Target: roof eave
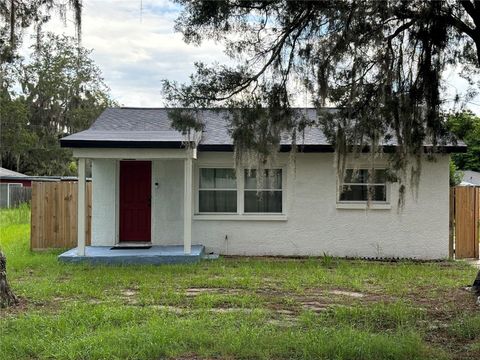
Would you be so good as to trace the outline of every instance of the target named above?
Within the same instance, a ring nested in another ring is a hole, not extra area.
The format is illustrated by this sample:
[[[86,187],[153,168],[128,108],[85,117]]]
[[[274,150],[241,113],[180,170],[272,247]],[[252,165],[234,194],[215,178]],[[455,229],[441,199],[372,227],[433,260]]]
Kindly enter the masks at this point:
[[[185,148],[187,142],[181,141],[134,141],[112,140],[107,141],[105,140],[70,140],[65,138],[60,140],[61,147],[66,148],[149,148],[172,149],[178,149]]]
[[[77,140],[64,138],[60,140],[61,147],[66,148],[146,148],[169,149],[180,149],[186,147],[186,141],[148,141],[102,140]],[[467,147],[463,145],[445,145],[433,147],[431,146],[423,146],[425,152],[444,153],[466,153]],[[213,152],[234,152],[234,144],[197,144],[197,141],[190,141],[197,146],[198,151]],[[335,152],[334,146],[327,144],[309,144],[301,145],[297,145],[299,152],[314,153]],[[395,151],[396,145],[383,145],[383,151],[387,153],[391,153]],[[280,152],[288,152],[292,150],[292,145],[282,144],[280,147]],[[365,147],[362,152],[369,152],[369,148]]]

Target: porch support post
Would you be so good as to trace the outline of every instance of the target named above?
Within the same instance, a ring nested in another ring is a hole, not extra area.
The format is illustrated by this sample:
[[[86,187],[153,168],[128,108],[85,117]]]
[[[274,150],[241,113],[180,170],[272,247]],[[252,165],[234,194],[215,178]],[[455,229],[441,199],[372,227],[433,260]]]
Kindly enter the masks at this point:
[[[86,158],[78,158],[78,179],[77,184],[78,188],[77,215],[77,254],[80,256],[85,256],[86,229],[86,200],[85,202],[86,194],[86,173],[85,168]]]
[[[191,154],[187,149],[188,153],[187,157],[184,161],[184,226],[184,254],[191,254],[192,230],[192,196],[193,188],[192,190],[193,180],[193,162]]]

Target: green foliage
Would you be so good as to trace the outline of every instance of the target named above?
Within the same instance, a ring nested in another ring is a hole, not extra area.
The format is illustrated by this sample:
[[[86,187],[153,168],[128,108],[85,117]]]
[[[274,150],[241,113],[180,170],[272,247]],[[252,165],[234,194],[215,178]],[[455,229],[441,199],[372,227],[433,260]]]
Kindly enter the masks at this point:
[[[17,169],[18,171],[36,175],[76,175],[76,166],[71,165],[72,159],[71,150],[59,148],[59,139],[65,135],[86,129],[105,108],[113,104],[109,96],[109,90],[102,78],[100,71],[90,57],[90,51],[77,46],[76,40],[71,37],[43,34],[29,62],[10,64],[15,71],[11,71],[14,75],[12,81],[8,84],[11,89],[17,83],[22,91],[11,95],[12,91],[4,87],[2,99],[2,129],[1,160],[4,167]]]
[[[466,153],[453,154],[452,158],[457,168],[463,170],[467,170],[480,171],[480,117],[478,117],[468,110],[450,115],[447,120],[447,125],[450,131],[459,139],[465,142],[468,148]]]
[[[0,117],[1,121],[0,126],[0,155],[1,153],[0,163],[6,165],[10,164],[10,168],[20,171],[20,162],[21,158],[26,156],[29,150],[37,143],[38,139],[37,134],[29,129],[29,113],[27,103],[23,97],[12,98],[6,89],[0,89]]]
[[[460,184],[463,178],[463,172],[459,170],[458,169],[454,161],[451,159],[449,164],[450,170],[450,174],[449,178],[450,180],[450,186],[456,186]]]
[[[336,258],[331,255],[327,254],[329,253],[324,252],[322,257],[321,258],[321,262],[322,266],[329,268],[332,268],[336,266],[337,265],[337,261]]]
[[[0,2],[0,65],[7,64],[15,61],[19,58],[17,52],[22,42],[25,33],[25,29],[33,27],[37,33],[37,44],[39,44],[39,39],[41,34],[42,26],[48,22],[52,17],[52,15],[58,15],[59,18],[66,23],[68,11],[73,13],[73,20],[77,33],[77,40],[80,40],[81,34],[81,26],[82,0],[16,0],[8,1]],[[0,68],[0,84],[1,82],[1,73],[5,70]]]

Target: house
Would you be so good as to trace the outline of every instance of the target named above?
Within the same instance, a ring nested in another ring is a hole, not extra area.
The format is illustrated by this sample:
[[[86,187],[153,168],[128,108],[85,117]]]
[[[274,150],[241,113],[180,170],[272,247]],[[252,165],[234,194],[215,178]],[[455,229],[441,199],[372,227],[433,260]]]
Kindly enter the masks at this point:
[[[290,159],[288,138],[283,142],[275,165],[268,169],[267,179],[258,190],[255,171],[234,168],[233,147],[227,124],[228,110],[204,110],[200,113],[205,129],[188,139],[171,128],[167,109],[129,108],[110,108],[105,110],[89,129],[61,139],[61,146],[72,148],[74,156],[79,159],[79,245],[75,251],[78,256],[85,256],[85,200],[85,159],[91,159],[93,188],[92,247],[114,247],[120,245],[174,245],[182,247],[185,254],[191,254],[194,245],[204,247],[206,252],[233,255],[315,256],[324,254],[358,257],[390,257],[436,259],[448,257],[449,227],[449,152],[465,150],[462,146],[445,146],[442,152],[434,155],[435,161],[422,160],[422,174],[416,199],[408,190],[403,211],[397,209],[399,185],[387,181],[385,176],[386,156],[375,161],[376,183],[366,183],[370,161],[367,155],[349,159],[346,182],[338,187],[334,159],[334,150],[318,127],[307,128],[294,164]],[[316,109],[296,109],[312,119],[316,117]],[[373,201],[367,205],[367,188],[375,189]],[[396,144],[385,144],[386,149]]]
[[[458,185],[463,186],[480,186],[480,172],[472,171],[470,170],[461,171],[463,172],[462,182]]]
[[[27,175],[4,168],[0,166],[0,208],[10,207],[14,205],[15,201],[14,200],[15,195],[12,193],[16,193],[18,188],[27,187],[31,187],[32,178]]]
[[[27,175],[11,170],[1,167],[0,168],[0,184],[19,184],[22,186],[31,187],[31,179],[32,178]]]
[[[33,176],[27,175],[4,168],[0,166],[0,208],[16,206],[21,203],[26,202],[31,200],[31,189],[33,181],[47,182],[70,181],[77,181],[77,177],[69,176]]]

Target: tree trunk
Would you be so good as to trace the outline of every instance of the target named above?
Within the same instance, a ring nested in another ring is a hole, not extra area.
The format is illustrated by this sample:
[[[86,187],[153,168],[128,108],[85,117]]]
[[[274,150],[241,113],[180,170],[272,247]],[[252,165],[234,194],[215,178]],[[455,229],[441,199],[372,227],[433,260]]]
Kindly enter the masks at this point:
[[[15,294],[12,292],[8,284],[6,273],[6,258],[4,254],[0,250],[0,308],[9,307],[7,306],[17,305],[19,301]]]
[[[473,284],[472,283],[471,291],[475,293],[475,294],[480,296],[480,270],[479,270]]]

